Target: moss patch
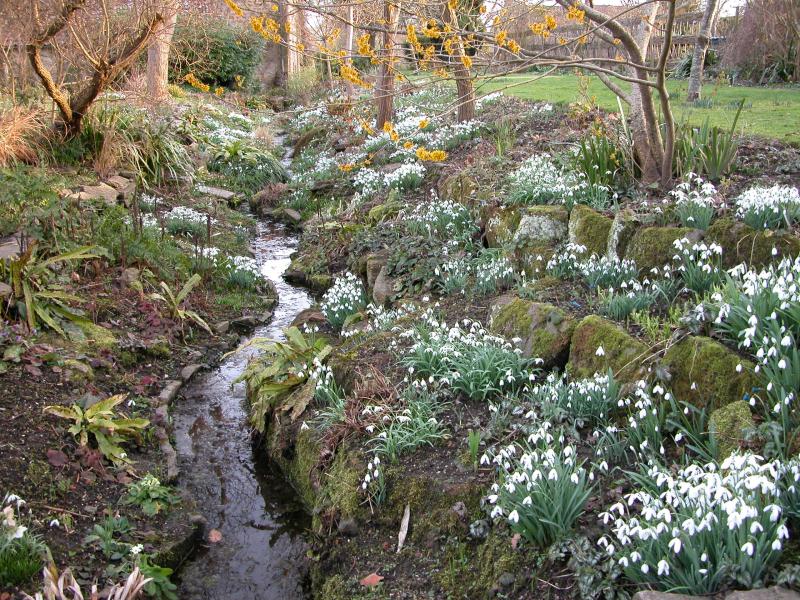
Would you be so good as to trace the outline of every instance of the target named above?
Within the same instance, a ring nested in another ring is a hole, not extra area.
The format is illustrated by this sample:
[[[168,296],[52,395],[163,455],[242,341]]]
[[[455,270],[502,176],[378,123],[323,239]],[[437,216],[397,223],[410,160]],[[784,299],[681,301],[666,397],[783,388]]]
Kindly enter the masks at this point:
[[[752,373],[753,365],[719,343],[709,338],[700,336],[690,336],[668,349],[662,362],[672,375],[671,387],[677,399],[687,401],[701,407],[718,408],[743,399],[756,386],[756,381]],[[736,368],[741,363],[743,367],[738,374]]]
[[[724,267],[729,268],[743,262],[751,266],[760,268],[784,256],[795,257],[800,251],[800,239],[788,232],[758,231],[745,224],[726,217],[715,221],[709,227],[706,233],[705,239],[710,242],[715,242],[723,248],[722,258]],[[773,257],[772,251],[774,247],[777,251],[777,256]]]
[[[591,377],[596,373],[604,373],[610,368],[618,380],[625,381],[633,381],[644,377],[647,370],[645,360],[650,356],[647,347],[612,322],[595,315],[590,315],[582,320],[576,327],[572,336],[567,370],[571,377],[578,379]],[[599,347],[603,349],[602,353],[598,353]]]
[[[524,356],[543,358],[545,368],[564,365],[567,359],[571,337],[577,322],[559,308],[550,304],[534,302],[511,296],[506,296],[498,301],[492,308],[492,316],[490,324],[490,330],[509,339],[520,338]]]
[[[502,592],[513,592],[521,582],[519,576],[524,574],[524,556],[522,552],[513,549],[509,538],[495,531],[493,531],[485,541],[475,548],[465,542],[455,541],[447,546],[443,562],[446,567],[437,573],[436,580],[450,598],[484,598],[491,597],[494,591],[501,591],[500,579],[505,573],[517,577]]]
[[[584,205],[576,205],[571,212],[570,217],[568,231],[570,242],[586,246],[588,254],[606,255],[610,231],[613,223],[611,219]]]
[[[638,268],[643,272],[648,272],[653,268],[662,266],[671,262],[675,252],[674,241],[685,237],[694,242],[702,238],[702,232],[691,228],[675,227],[647,227],[638,230],[633,236],[625,253],[625,258],[635,261]]]
[[[752,429],[755,425],[749,404],[743,400],[739,400],[722,407],[712,412],[709,422],[709,428],[712,438],[716,440],[719,448],[720,458],[726,458],[741,445],[747,430]]]

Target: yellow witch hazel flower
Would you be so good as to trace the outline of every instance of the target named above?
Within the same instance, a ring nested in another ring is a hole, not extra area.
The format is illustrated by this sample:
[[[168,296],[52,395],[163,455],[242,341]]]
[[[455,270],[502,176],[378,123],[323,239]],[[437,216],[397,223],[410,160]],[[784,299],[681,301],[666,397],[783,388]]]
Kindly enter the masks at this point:
[[[416,150],[416,155],[419,160],[424,161],[439,162],[445,160],[447,157],[447,153],[443,150],[436,150],[430,151],[421,147]]]
[[[232,0],[224,0],[226,4],[230,9],[235,14],[239,17],[243,17],[243,10]]]

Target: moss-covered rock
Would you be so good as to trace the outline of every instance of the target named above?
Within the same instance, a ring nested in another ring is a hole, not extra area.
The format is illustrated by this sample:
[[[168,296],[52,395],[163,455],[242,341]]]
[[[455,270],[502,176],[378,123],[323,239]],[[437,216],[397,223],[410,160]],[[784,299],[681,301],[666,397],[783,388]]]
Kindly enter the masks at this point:
[[[116,337],[110,330],[86,320],[76,320],[65,323],[63,328],[68,338],[82,348],[107,349],[114,349],[117,345],[118,341]]]
[[[591,315],[586,317],[578,324],[573,333],[570,345],[569,360],[566,368],[571,377],[578,379],[591,377],[596,373],[605,373],[610,368],[617,379],[628,382],[643,378],[647,371],[646,362],[649,358],[648,348],[614,323],[595,315]]]
[[[709,429],[712,437],[718,445],[721,459],[727,457],[735,450],[740,447],[747,431],[752,429],[755,425],[749,404],[743,400],[739,400],[722,407],[712,412],[709,421]]]
[[[693,242],[698,242],[703,236],[703,232],[695,229],[680,227],[646,227],[636,231],[632,237],[625,253],[626,258],[634,261],[641,271],[646,272],[653,268],[657,268],[672,262],[672,258],[675,254],[674,242],[679,239],[686,238]]]
[[[762,267],[771,262],[785,256],[793,257],[800,254],[800,239],[790,232],[758,231],[741,222],[736,221],[730,217],[726,217],[713,222],[706,231],[705,239],[710,242],[714,242],[720,245],[723,249],[722,259],[724,267],[729,268],[743,262],[754,267]],[[772,254],[773,248],[777,251],[776,256]]]
[[[736,353],[710,338],[699,336],[688,336],[667,350],[662,364],[672,376],[671,386],[676,398],[703,407],[718,408],[747,397],[756,385],[756,380],[752,373],[754,367],[752,363],[739,357]],[[743,365],[737,371],[737,365]]]
[[[613,223],[611,219],[584,205],[578,204],[571,210],[568,229],[569,242],[586,246],[588,254],[605,255],[608,247],[609,236]]]
[[[494,333],[510,339],[518,338],[524,356],[542,358],[545,369],[557,366],[563,367],[568,357],[571,337],[577,322],[564,311],[551,304],[539,303],[512,296],[503,296],[491,307],[490,330]]]
[[[491,207],[482,211],[481,218],[485,232],[485,237],[488,247],[493,248],[499,248],[511,242],[520,222],[521,216],[519,208],[515,207]]]
[[[476,180],[465,171],[461,171],[452,175],[441,178],[437,184],[438,193],[441,198],[467,205],[471,203],[478,188]]]
[[[374,225],[391,218],[395,216],[401,211],[404,206],[396,190],[391,190],[386,202],[377,205],[371,208],[367,214],[366,220],[368,224]]]
[[[723,345],[707,337],[699,336],[689,336],[667,349],[662,363],[672,376],[671,387],[677,399],[693,403],[697,406],[715,409],[743,399],[751,393],[756,384],[755,378],[752,374],[754,366]]]
[[[620,258],[624,257],[630,241],[639,225],[636,215],[630,210],[620,210],[615,215],[610,228],[607,241],[606,255],[612,258]]]

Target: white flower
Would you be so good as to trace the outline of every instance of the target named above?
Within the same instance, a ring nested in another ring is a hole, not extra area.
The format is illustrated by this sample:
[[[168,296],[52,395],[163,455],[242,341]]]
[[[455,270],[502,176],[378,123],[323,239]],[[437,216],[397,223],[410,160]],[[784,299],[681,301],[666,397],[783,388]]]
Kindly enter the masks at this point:
[[[670,572],[669,565],[666,560],[661,560],[659,561],[658,566],[658,575],[660,576],[665,575],[669,575]]]
[[[139,544],[135,545],[130,548],[130,554],[134,555],[135,556],[140,554],[143,550],[143,545]]]
[[[752,542],[747,542],[741,547],[741,551],[745,553],[749,556],[753,556],[755,548]]]
[[[517,511],[518,510],[513,510],[508,516],[508,520],[513,523],[518,523],[519,521],[519,515]]]
[[[595,352],[596,356],[603,356],[605,355],[605,351],[602,345],[600,347],[599,345]]]
[[[59,527],[60,525],[60,523],[58,519],[54,518],[49,522],[49,526],[52,527]]]

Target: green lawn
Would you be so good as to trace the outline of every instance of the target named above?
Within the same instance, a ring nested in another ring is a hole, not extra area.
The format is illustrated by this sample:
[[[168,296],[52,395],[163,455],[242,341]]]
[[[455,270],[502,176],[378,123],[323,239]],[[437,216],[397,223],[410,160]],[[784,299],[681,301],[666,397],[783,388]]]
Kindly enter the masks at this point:
[[[745,97],[745,105],[737,128],[747,134],[759,135],[784,141],[800,142],[800,88],[733,87],[726,84],[705,84],[702,96],[704,100],[714,100],[711,108],[700,108],[685,103],[687,80],[673,80],[668,83],[677,122],[688,121],[699,126],[708,117],[713,125],[730,126],[735,115],[737,103]],[[531,81],[536,75],[522,74],[503,77],[477,84],[479,95],[502,88],[506,94],[526,99],[556,103],[570,103],[578,98],[578,78],[573,75],[554,75]],[[589,91],[601,107],[611,110],[618,110],[616,98],[598,79],[591,77]]]

